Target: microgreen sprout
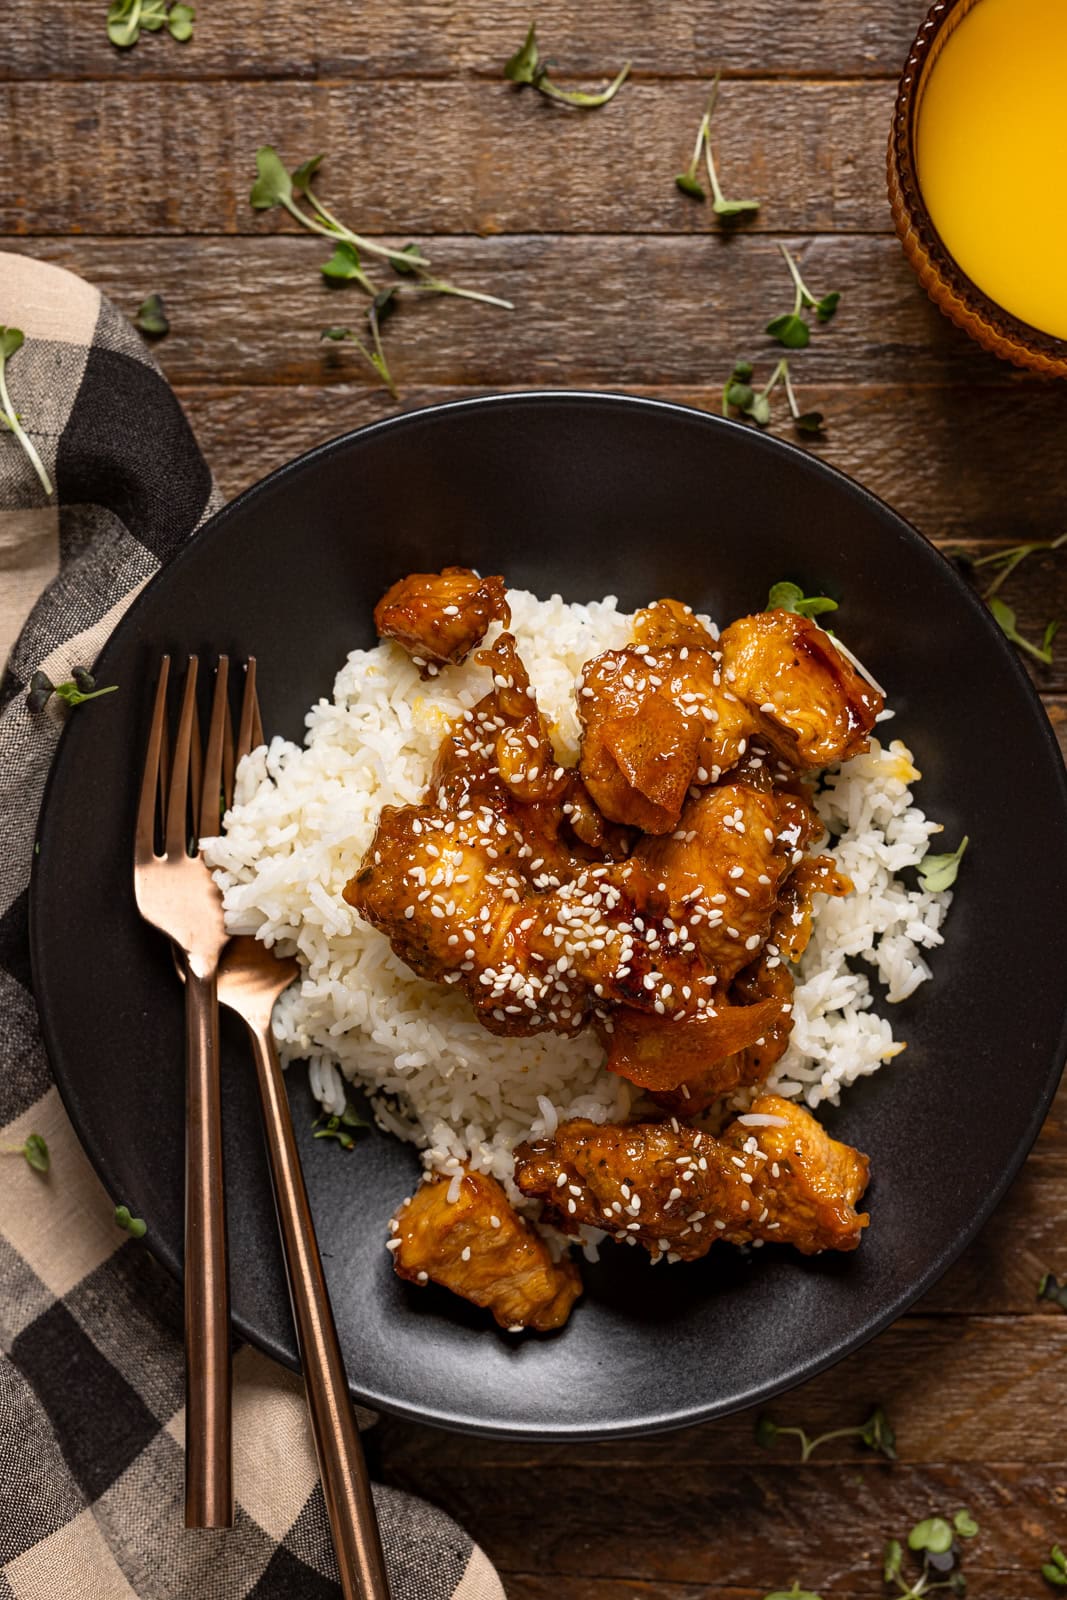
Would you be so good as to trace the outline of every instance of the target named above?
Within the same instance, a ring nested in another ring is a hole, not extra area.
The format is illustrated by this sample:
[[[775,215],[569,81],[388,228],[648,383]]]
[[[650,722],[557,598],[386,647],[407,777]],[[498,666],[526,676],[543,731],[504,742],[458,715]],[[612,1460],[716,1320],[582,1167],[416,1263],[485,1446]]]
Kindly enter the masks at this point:
[[[114,1218],[116,1225],[128,1232],[134,1238],[143,1238],[148,1228],[143,1219],[132,1216],[128,1207],[124,1205],[115,1207]]]
[[[143,300],[133,318],[134,324],[143,334],[155,338],[163,338],[170,330],[170,324],[166,314],[162,297],[157,293],[152,293]]]
[[[437,293],[448,294],[513,310],[513,303],[498,297],[446,283],[431,274],[429,260],[418,247],[406,246],[402,250],[382,245],[352,231],[321,203],[312,188],[312,181],[324,157],[320,154],[307,160],[290,174],[273,147],[265,144],[257,152],[257,179],[250,193],[250,203],[255,210],[268,210],[279,206],[286,210],[302,227],[331,241],[336,252],[323,269],[327,276],[341,279],[351,277],[370,294],[377,290],[361,266],[361,256],[372,256],[388,262],[405,275],[413,272]],[[338,257],[336,246],[340,243],[350,247]]]
[[[1037,1299],[1042,1300],[1048,1300],[1067,1311],[1067,1283],[1061,1284],[1054,1275],[1046,1271],[1040,1278],[1037,1288]]]
[[[71,679],[56,686],[43,671],[37,670],[31,678],[26,699],[28,709],[35,713],[42,711],[53,696],[63,701],[72,708],[85,702],[116,691],[119,685],[113,685],[97,688],[94,676],[85,667],[73,667]]]
[[[530,86],[546,97],[573,107],[593,109],[603,106],[613,98],[629,74],[631,65],[628,60],[605,89],[592,93],[561,88],[546,76],[551,63],[541,61],[536,39],[536,23],[532,21],[522,47],[505,63],[504,76],[519,87]]]
[[[800,1588],[798,1580],[794,1580],[793,1584],[788,1591],[776,1591],[764,1597],[764,1600],[821,1600],[820,1596],[809,1590]]]
[[[113,0],[107,12],[107,31],[110,42],[119,49],[129,49],[137,43],[142,29],[156,33],[165,28],[177,42],[187,42],[192,36],[195,13],[193,8],[184,3],[168,4],[168,0]]]
[[[0,428],[11,432],[20,444],[31,463],[47,496],[51,497],[54,491],[50,478],[32,441],[23,430],[20,419],[11,401],[6,382],[6,363],[24,344],[24,334],[20,329],[0,325]]]
[[[891,1460],[896,1460],[895,1437],[884,1409],[879,1406],[874,1409],[869,1417],[861,1424],[832,1430],[814,1437],[809,1437],[805,1430],[797,1426],[784,1426],[776,1424],[768,1415],[762,1415],[757,1419],[755,1430],[756,1443],[769,1450],[780,1437],[792,1436],[798,1438],[801,1446],[800,1461],[805,1464],[819,1447],[831,1441],[850,1437],[859,1439],[865,1446]]]
[[[1016,623],[1016,612],[997,595],[988,601],[989,609],[1005,636],[1020,649],[1045,666],[1053,664],[1052,644],[1060,625],[1058,621],[1050,621],[1046,624],[1040,647],[1019,633]]]
[[[766,610],[781,609],[813,619],[820,614],[838,609],[837,602],[826,596],[805,596],[802,589],[797,585],[789,581],[780,581],[771,587],[768,594]]]
[[[724,195],[718,176],[711,143],[710,129],[717,99],[721,73],[716,73],[705,111],[700,124],[691,160],[686,170],[675,177],[676,186],[684,193],[701,201],[707,197],[698,175],[702,154],[712,195],[712,209],[720,218],[729,219],[755,214],[761,208],[759,199],[730,199]]]
[[[345,1110],[338,1115],[332,1115],[327,1118],[323,1127],[317,1126],[323,1119],[319,1117],[313,1125],[313,1137],[317,1139],[336,1139],[343,1149],[350,1150],[356,1145],[352,1130],[366,1130],[370,1125],[357,1111],[350,1101],[346,1099]]]
[[[998,591],[1023,560],[1037,551],[1054,551],[1067,543],[1067,532],[1052,540],[1034,541],[1017,545],[976,558],[971,558],[971,566],[975,569],[988,566],[999,569],[989,586],[984,590],[984,597],[988,600]]]
[[[1055,1545],[1051,1549],[1049,1559],[1041,1566],[1041,1574],[1052,1586],[1067,1587],[1067,1556],[1059,1545]]]
[[[766,332],[787,348],[798,349],[806,347],[810,341],[810,326],[802,314],[802,310],[814,310],[819,323],[828,321],[834,314],[840,299],[840,291],[831,291],[821,297],[814,296],[804,283],[795,260],[784,244],[779,244],[794,284],[794,303],[791,311],[777,316],[767,324]]]
[[[46,1174],[50,1166],[50,1156],[45,1139],[39,1133],[31,1132],[22,1145],[4,1147],[2,1153],[22,1156],[33,1170],[41,1174]]]
[[[954,852],[943,854],[926,854],[918,865],[918,875],[922,888],[928,892],[935,893],[949,889],[956,881],[960,863],[969,843],[969,838],[965,835]]]
[[[958,1541],[976,1536],[979,1531],[978,1523],[967,1509],[961,1507],[950,1520],[940,1516],[927,1517],[913,1526],[906,1539],[906,1549],[921,1561],[921,1571],[914,1577],[905,1570],[905,1545],[896,1539],[887,1540],[883,1553],[883,1576],[886,1583],[894,1585],[902,1600],[916,1600],[939,1589],[949,1589],[953,1594],[964,1595],[966,1588],[965,1578],[959,1570],[960,1549]]]
[[[767,426],[771,417],[770,397],[781,382],[784,389],[791,418],[798,431],[809,434],[820,434],[824,423],[823,413],[816,411],[801,412],[792,382],[786,358],[780,358],[764,387],[757,391],[750,385],[753,369],[750,362],[742,361],[736,364],[723,389],[722,412],[724,416],[729,416],[731,405],[760,426]]]

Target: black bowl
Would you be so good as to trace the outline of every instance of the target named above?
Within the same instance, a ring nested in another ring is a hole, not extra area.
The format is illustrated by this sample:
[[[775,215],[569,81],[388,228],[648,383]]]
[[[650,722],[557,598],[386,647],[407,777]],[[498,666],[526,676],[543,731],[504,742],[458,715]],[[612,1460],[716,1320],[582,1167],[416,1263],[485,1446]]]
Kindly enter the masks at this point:
[[[881,502],[807,454],[739,424],[655,401],[582,394],[533,394],[460,402],[381,422],[301,457],[228,506],[140,595],[103,651],[98,672],[122,691],[71,716],[44,804],[32,905],[33,971],[51,1057],[71,1117],[109,1192],[147,1219],[149,1246],[177,1273],[182,1247],[183,1006],[163,942],[140,923],[132,901],[129,866],[135,789],[159,653],[257,654],[267,728],[300,739],[305,709],[328,689],[348,649],[372,643],[371,605],[398,574],[454,562],[505,573],[511,584],[584,602],[613,591],[629,607],[674,594],[725,620],[760,607],[773,580],[787,578],[841,600],[840,630],[887,688],[923,775],[919,800],[954,843],[966,831],[971,840],[933,980],[894,1015],[909,1048],[899,1060],[849,1091],[829,1124],[872,1156],[871,1229],[855,1256],[807,1260],[770,1248],[747,1258],[720,1246],[700,1265],[652,1268],[641,1252],[607,1248],[568,1327],[556,1337],[505,1337],[480,1313],[438,1290],[412,1291],[394,1278],[383,1242],[388,1217],[417,1171],[413,1151],[385,1135],[364,1139],[352,1154],[310,1138],[312,1106],[302,1070],[290,1074],[295,1119],[354,1395],[374,1406],[462,1429],[559,1438],[660,1429],[744,1408],[810,1376],[882,1329],[942,1273],[987,1218],[1025,1157],[1054,1093],[1066,1049],[1061,926],[1067,895],[1067,793],[1063,765],[1038,699],[998,629],[944,558]],[[296,1355],[249,1061],[238,1033],[224,1030],[227,1171],[235,1324],[251,1341],[292,1366]]]

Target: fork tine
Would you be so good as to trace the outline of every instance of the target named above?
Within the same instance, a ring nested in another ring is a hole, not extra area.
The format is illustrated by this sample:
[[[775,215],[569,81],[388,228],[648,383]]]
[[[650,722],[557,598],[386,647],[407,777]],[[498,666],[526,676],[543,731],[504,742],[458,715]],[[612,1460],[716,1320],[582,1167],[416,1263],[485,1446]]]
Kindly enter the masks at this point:
[[[236,753],[236,759],[238,763],[254,748],[263,741],[256,689],[256,658],[250,655],[246,664],[246,672]]]
[[[170,660],[165,654],[161,660],[159,676],[142,778],[135,833],[135,861],[145,861],[155,856],[155,820],[161,765],[166,763],[166,741],[165,737],[166,697]]]
[[[233,803],[235,768],[235,759],[233,725],[229,695],[227,695],[225,708],[223,748],[222,788],[224,807],[227,811]]]
[[[198,838],[200,831],[199,822],[202,782],[202,760],[203,750],[198,701],[194,696],[192,715],[192,730],[190,746],[189,781],[189,791],[191,798],[192,820],[192,835]]]
[[[228,657],[220,654],[217,665],[213,701],[203,768],[203,779],[199,809],[199,836],[215,836],[219,831],[221,819],[220,798],[222,791],[223,754],[228,693]]]
[[[187,852],[189,776],[198,667],[197,656],[189,656],[179,725],[172,756],[172,766],[166,812],[165,839],[165,854],[174,859]]]

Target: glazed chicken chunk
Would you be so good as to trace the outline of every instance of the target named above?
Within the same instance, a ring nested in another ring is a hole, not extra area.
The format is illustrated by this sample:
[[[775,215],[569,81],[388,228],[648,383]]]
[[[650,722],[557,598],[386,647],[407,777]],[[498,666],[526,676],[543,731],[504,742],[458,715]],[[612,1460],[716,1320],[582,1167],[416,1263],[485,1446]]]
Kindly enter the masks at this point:
[[[723,657],[723,673],[730,692],[738,697],[755,723],[760,740],[792,767],[802,770],[818,768],[847,759],[868,749],[868,736],[884,703],[883,696],[858,673],[825,630],[804,616],[777,609],[738,619],[723,632],[719,642]]]
[[[456,1201],[448,1198],[452,1180],[447,1177],[429,1179],[400,1207],[394,1219],[391,1245],[397,1274],[419,1284],[431,1280],[492,1313],[498,1324],[513,1332],[527,1327],[546,1332],[563,1326],[582,1289],[578,1268],[568,1255],[554,1263],[546,1243],[511,1206],[502,1187],[493,1177],[467,1170],[462,1176]]]
[[[375,627],[382,638],[394,638],[408,651],[425,676],[432,675],[441,665],[461,663],[475,646],[482,641],[491,622],[498,619],[506,629],[511,623],[503,577],[495,576],[483,578],[469,568],[447,567],[439,574],[410,574],[391,586],[374,610]]]
[[[773,1095],[764,1095],[746,1115],[729,1123],[719,1138],[672,1120],[619,1126],[578,1119],[562,1123],[554,1137],[528,1141],[516,1149],[516,1181],[524,1194],[543,1199],[547,1218],[567,1230],[586,1223],[645,1246],[655,1258],[696,1260],[719,1239],[736,1244],[774,1242],[791,1244],[804,1254],[856,1248],[869,1218],[854,1209],[868,1182],[868,1158],[831,1138],[805,1109]]]

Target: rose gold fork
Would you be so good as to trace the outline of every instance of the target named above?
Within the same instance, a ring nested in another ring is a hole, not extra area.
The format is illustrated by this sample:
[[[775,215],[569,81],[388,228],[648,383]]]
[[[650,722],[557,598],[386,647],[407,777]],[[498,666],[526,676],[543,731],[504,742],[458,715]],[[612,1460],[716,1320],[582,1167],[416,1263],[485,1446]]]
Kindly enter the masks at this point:
[[[347,1384],[347,1379],[293,1130],[288,1099],[272,1033],[271,1018],[275,1002],[300,971],[295,960],[278,958],[254,937],[236,937],[226,947],[218,971],[218,1001],[243,1019],[250,1034],[262,1107],[274,1193],[319,1468],[345,1600],[389,1600],[389,1589],[367,1470]],[[263,740],[251,663],[236,750],[237,762]]]
[[[190,1528],[227,1527],[233,1523],[230,1329],[221,1125],[217,993],[218,960],[227,941],[220,895],[195,841],[203,834],[217,831],[224,783],[229,789],[234,768],[227,695],[228,659],[219,657],[207,744],[202,756],[196,715],[197,657],[189,657],[174,753],[167,759],[166,700],[170,661],[162,658],[141,789],[134,842],[134,889],[140,915],[168,936],[181,953],[185,976],[186,1042],[186,1193],[184,1264],[186,1387],[185,1525]],[[164,792],[162,855],[155,848],[157,793]],[[244,696],[250,705],[254,676]]]

